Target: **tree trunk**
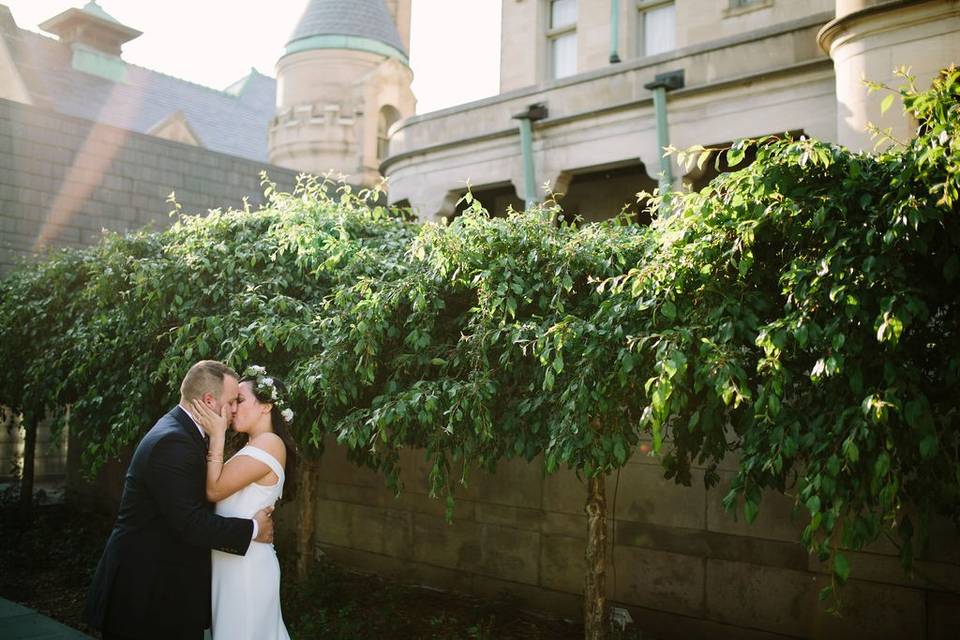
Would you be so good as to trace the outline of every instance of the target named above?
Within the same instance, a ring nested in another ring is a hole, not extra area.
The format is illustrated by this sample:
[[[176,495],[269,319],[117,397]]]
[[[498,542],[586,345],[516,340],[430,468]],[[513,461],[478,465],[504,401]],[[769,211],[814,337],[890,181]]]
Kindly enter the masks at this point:
[[[25,433],[22,470],[20,488],[20,506],[22,515],[26,518],[30,517],[32,513],[35,473],[35,456],[38,426],[27,424],[24,428]]]
[[[303,580],[307,575],[309,567],[313,559],[313,542],[315,526],[315,514],[316,462],[305,457],[301,459],[300,482],[298,489],[297,556],[296,570],[298,579]]]
[[[605,477],[601,476],[588,479],[588,497],[585,508],[588,518],[588,534],[586,551],[587,571],[584,590],[584,627],[586,640],[605,640],[607,636],[607,617],[605,572],[606,568],[606,514]]]

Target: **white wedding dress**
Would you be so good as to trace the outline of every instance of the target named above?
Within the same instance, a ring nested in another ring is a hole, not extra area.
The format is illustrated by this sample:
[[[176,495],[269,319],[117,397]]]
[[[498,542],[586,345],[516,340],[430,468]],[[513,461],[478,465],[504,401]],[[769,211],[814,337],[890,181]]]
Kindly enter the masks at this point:
[[[273,544],[252,541],[245,556],[240,556],[212,550],[212,636],[214,640],[290,640],[282,618],[279,594],[280,569]],[[267,486],[252,483],[216,504],[216,513],[221,516],[251,518],[260,510],[275,503],[281,496],[285,478],[283,466],[267,451],[247,445],[235,454],[250,456],[268,465],[278,478],[277,484]]]

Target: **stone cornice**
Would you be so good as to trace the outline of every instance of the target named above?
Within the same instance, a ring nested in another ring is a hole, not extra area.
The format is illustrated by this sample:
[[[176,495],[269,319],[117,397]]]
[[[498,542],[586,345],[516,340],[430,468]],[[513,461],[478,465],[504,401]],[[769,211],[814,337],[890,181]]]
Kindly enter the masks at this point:
[[[835,18],[823,26],[817,36],[818,44],[823,51],[829,55],[831,46],[838,36],[842,34],[855,22],[881,14],[900,9],[927,4],[934,5],[952,5],[954,11],[960,10],[960,4],[955,0],[882,0],[876,3]]]
[[[827,58],[823,58],[723,79],[712,82],[691,86],[671,92],[671,99],[688,97],[741,84],[779,76],[813,72],[821,69],[832,72],[833,62]],[[388,169],[400,162],[420,155],[434,153],[458,147],[478,144],[501,138],[518,136],[518,128],[514,126],[474,136],[466,137],[408,150],[386,158],[379,167],[381,174],[385,175]],[[596,116],[652,105],[652,95],[638,100],[608,105],[601,108],[539,121],[536,125],[536,131]],[[481,102],[471,103],[471,108],[480,108],[499,101],[486,100]],[[458,109],[454,111],[446,111],[444,115],[452,115],[466,109]],[[512,94],[502,94],[510,99],[517,98]],[[534,93],[541,95],[549,92],[542,90]]]
[[[581,73],[561,79],[518,89],[459,105],[407,118],[400,122],[397,130],[412,125],[493,104],[523,97],[538,95],[554,89],[586,83],[598,79],[648,67],[655,67],[669,62],[783,35],[826,23],[834,17],[832,12],[820,13],[741,34],[690,46],[661,54],[624,61],[620,63]]]

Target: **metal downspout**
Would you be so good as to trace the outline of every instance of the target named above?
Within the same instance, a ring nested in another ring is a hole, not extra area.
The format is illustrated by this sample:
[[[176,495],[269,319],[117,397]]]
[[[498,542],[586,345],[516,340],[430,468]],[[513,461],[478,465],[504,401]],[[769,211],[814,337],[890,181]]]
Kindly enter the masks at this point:
[[[609,60],[611,64],[619,63],[622,60],[619,56],[619,0],[611,0],[611,48]]]
[[[664,149],[669,146],[669,139],[667,109],[667,91],[684,87],[684,70],[679,70],[656,75],[653,82],[645,84],[644,87],[652,92],[656,119],[657,133],[658,155],[661,169],[659,181],[659,190],[662,195],[672,190],[673,182],[672,168],[670,158],[664,153]]]
[[[529,209],[537,205],[539,201],[537,195],[536,180],[532,144],[532,123],[547,117],[548,112],[545,105],[538,103],[529,106],[526,111],[512,117],[519,120],[519,127],[524,175],[524,192],[525,208]]]

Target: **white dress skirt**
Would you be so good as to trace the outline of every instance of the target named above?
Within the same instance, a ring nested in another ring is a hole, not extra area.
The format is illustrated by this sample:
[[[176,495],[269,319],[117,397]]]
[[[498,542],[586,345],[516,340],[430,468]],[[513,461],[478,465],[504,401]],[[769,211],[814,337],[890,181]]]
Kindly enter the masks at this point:
[[[280,569],[273,544],[252,541],[245,556],[240,556],[212,550],[212,640],[289,640],[289,635],[283,622],[279,596]],[[218,503],[215,510],[219,516],[251,518],[260,510],[275,503],[281,496],[285,477],[283,467],[272,455],[261,449],[249,445],[234,454],[250,456],[268,465],[278,478],[277,484],[266,486],[252,483]]]

